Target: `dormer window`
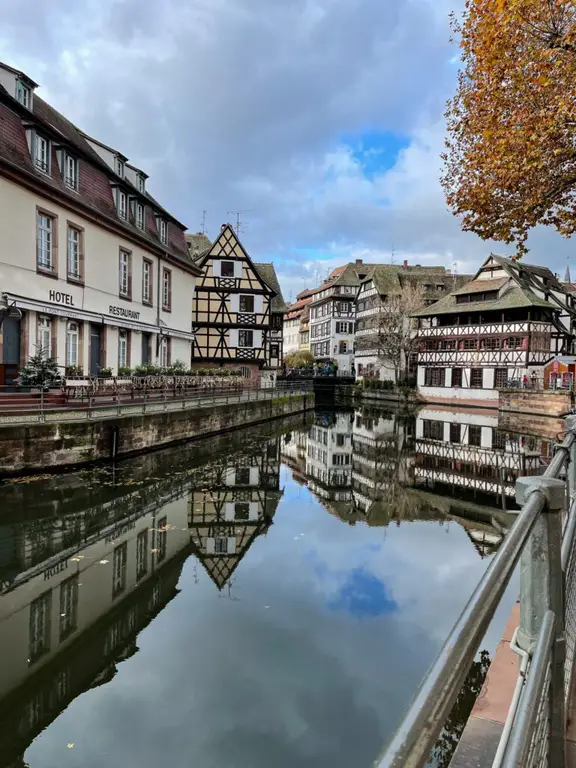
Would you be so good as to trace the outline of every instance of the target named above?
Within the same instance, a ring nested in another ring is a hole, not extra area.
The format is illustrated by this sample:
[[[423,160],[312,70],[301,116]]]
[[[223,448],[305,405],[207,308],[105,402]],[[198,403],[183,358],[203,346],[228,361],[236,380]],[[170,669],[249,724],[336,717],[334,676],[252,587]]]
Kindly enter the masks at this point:
[[[35,134],[34,141],[34,163],[36,168],[49,175],[50,169],[50,144],[49,140],[40,134]]]
[[[158,219],[158,226],[159,236],[162,243],[167,244],[167,222],[162,219]]]
[[[122,219],[127,220],[127,194],[118,188],[116,195],[117,210],[118,216]]]
[[[64,171],[64,179],[66,186],[74,190],[78,190],[78,160],[67,153],[65,154]]]
[[[16,86],[16,97],[17,101],[25,107],[29,109],[31,108],[31,97],[32,93],[31,88],[25,85],[22,81],[18,80]]]
[[[138,176],[137,180],[138,186],[138,188],[139,192],[143,194],[145,191],[145,181],[143,176],[139,175]]]
[[[118,156],[116,159],[116,170],[117,174],[123,178],[124,178],[124,163]]]
[[[136,202],[135,207],[135,219],[136,225],[139,229],[144,230],[144,206],[140,203]]]

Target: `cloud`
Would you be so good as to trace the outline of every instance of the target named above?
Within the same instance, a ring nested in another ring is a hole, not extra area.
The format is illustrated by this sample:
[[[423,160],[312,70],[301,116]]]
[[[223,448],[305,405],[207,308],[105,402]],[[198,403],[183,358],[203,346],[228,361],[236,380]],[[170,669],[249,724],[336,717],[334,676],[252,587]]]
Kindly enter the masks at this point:
[[[243,240],[255,259],[276,261],[288,295],[314,280],[315,271],[301,251],[307,249],[319,260],[346,261],[358,252],[375,261],[387,260],[393,245],[398,259],[459,266],[459,271],[472,271],[491,246],[463,233],[445,206],[437,175],[444,134],[443,108],[455,85],[454,49],[449,43],[448,12],[454,4],[445,0],[399,0],[393,3],[379,0],[233,0],[57,0],[39,5],[34,0],[0,0],[0,57],[25,71],[42,85],[40,93],[87,132],[116,147],[150,174],[149,190],[193,230],[198,229],[205,209],[209,234],[214,235],[233,210],[245,211]],[[560,266],[570,250],[559,237],[545,231],[533,237],[533,258]]]

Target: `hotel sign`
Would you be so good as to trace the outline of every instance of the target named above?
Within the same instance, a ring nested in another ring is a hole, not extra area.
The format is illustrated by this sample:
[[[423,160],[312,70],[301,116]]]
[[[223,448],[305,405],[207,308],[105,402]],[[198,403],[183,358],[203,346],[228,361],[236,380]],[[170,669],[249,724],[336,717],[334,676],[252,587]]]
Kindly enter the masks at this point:
[[[61,291],[49,290],[49,301],[73,307],[74,303],[73,297],[71,294],[60,292]]]

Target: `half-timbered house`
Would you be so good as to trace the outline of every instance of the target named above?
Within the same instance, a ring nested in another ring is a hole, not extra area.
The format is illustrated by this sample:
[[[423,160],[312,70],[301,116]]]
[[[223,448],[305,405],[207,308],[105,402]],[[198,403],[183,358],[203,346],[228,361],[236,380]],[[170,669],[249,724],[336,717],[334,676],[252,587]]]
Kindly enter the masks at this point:
[[[420,287],[422,300],[425,305],[430,305],[470,279],[470,276],[455,275],[442,266],[423,267],[419,265],[413,266],[404,261],[403,265],[377,265],[370,274],[361,283],[356,299],[355,365],[357,378],[363,378],[367,376],[393,380],[398,370],[398,362],[387,358],[381,343],[381,337],[386,326],[381,321],[386,310],[386,302],[391,298],[400,296],[407,287]],[[406,317],[407,329],[410,321]]]
[[[549,269],[527,264],[491,254],[472,280],[434,304],[412,314],[417,318],[419,343],[418,358],[418,386],[421,395],[428,401],[469,401],[478,404],[489,404],[498,399],[498,389],[512,383],[521,384],[525,376],[533,387],[542,381],[544,365],[557,354],[571,354],[574,350],[574,332],[576,324],[576,297],[569,293]]]
[[[282,494],[279,483],[280,461],[280,439],[269,440],[257,454],[239,456],[232,461],[212,464],[209,473],[202,476],[201,488],[190,491],[188,522],[195,553],[210,577],[220,590],[229,584],[233,573],[256,538],[266,532],[270,526]]]
[[[195,335],[191,361],[193,367],[241,367],[247,377],[259,378],[263,370],[273,372],[281,365],[282,349],[282,327],[285,305],[273,264],[255,264],[244,248],[231,225],[225,223],[213,244],[197,254],[195,263],[202,269],[203,275],[198,281],[193,310],[192,325]]]

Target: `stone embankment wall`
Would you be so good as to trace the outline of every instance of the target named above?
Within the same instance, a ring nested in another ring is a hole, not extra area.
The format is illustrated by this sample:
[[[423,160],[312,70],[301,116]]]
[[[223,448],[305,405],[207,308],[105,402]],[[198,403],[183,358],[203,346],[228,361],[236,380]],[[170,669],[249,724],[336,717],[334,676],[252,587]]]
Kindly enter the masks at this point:
[[[573,394],[569,392],[560,392],[535,390],[507,391],[500,391],[499,400],[499,410],[553,417],[566,416],[573,404]]]
[[[266,400],[249,401],[197,408],[88,422],[66,422],[5,426],[0,426],[0,476],[62,468],[123,456],[132,455],[176,443],[220,433],[309,410],[314,408],[314,394],[282,395]]]

